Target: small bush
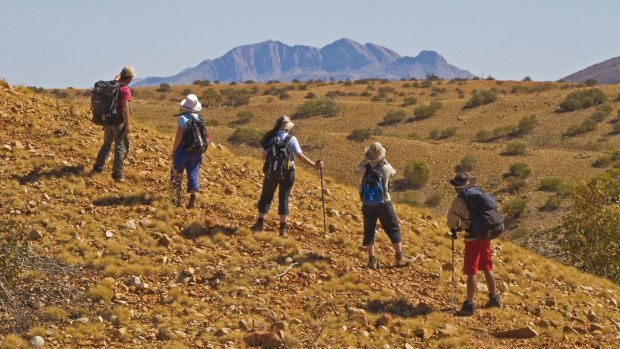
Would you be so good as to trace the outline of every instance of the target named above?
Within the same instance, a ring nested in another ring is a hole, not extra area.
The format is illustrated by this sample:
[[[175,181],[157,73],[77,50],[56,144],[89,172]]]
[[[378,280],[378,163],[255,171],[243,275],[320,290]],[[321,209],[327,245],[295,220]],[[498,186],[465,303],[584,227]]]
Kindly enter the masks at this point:
[[[488,90],[482,90],[478,91],[475,91],[472,96],[467,102],[464,107],[466,109],[475,107],[491,103],[497,100],[497,95],[495,92]]]
[[[445,139],[451,137],[455,134],[457,129],[454,127],[450,127],[452,128],[441,129],[443,130],[438,130],[436,129],[431,131],[429,135],[429,138],[434,139]]]
[[[561,199],[559,196],[555,195],[551,195],[539,209],[541,211],[549,212],[554,211],[555,211],[560,208],[561,203]]]
[[[526,82],[528,81],[532,81],[531,77],[529,76],[527,76],[523,78],[522,81]]]
[[[414,111],[414,120],[420,120],[427,119],[435,115],[437,111],[441,108],[441,102],[437,101],[432,101],[427,105],[418,106]]]
[[[426,184],[430,176],[430,172],[425,162],[418,160],[413,160],[408,162],[404,170],[404,177],[410,185],[417,187],[421,187]]]
[[[326,138],[323,134],[319,132],[314,132],[316,133],[313,133],[307,137],[304,145],[304,149],[311,150],[319,150],[324,148],[327,142]]]
[[[597,84],[597,80],[593,79],[586,79],[588,80],[584,81],[584,85],[590,87],[595,86]]]
[[[304,98],[309,99],[316,99],[317,97],[317,95],[316,94],[312,92],[308,92],[305,96]]]
[[[262,133],[258,130],[253,128],[247,127],[237,127],[228,139],[229,142],[235,145],[240,145],[245,144],[249,146],[256,147],[260,147],[260,140],[262,137]]]
[[[171,85],[168,83],[160,83],[159,88],[156,90],[159,92],[163,92],[163,93],[172,91],[171,90]]]
[[[368,139],[372,136],[374,135],[378,135],[382,134],[382,130],[381,129],[377,127],[378,128],[367,128],[355,129],[351,132],[347,138],[348,139],[354,141],[361,142]]]
[[[526,153],[527,144],[523,142],[513,142],[508,144],[502,154],[503,155],[509,156],[522,155]]]
[[[514,193],[518,192],[526,186],[526,182],[523,178],[509,177],[507,183],[506,191],[510,193]]]
[[[220,91],[223,97],[224,101],[224,105],[232,107],[236,107],[248,105],[251,97],[251,93],[246,89],[242,89],[228,88]]]
[[[562,182],[562,180],[558,177],[546,177],[541,180],[539,185],[538,190],[550,192],[556,192],[558,188],[558,187]]]
[[[192,90],[188,88],[187,88],[183,90],[182,90],[180,94],[182,96],[187,96],[187,95],[192,93]]]
[[[328,98],[319,98],[317,99],[312,99],[305,101],[302,105],[298,107],[296,111],[293,115],[293,118],[299,119],[314,116],[321,115],[327,117],[333,116],[337,115],[340,111],[340,107],[336,101],[332,99]]]
[[[457,171],[460,172],[470,172],[476,169],[477,167],[477,160],[474,156],[470,155],[467,155],[461,159],[460,163],[457,167]]]
[[[111,300],[113,295],[113,291],[106,287],[102,285],[98,285],[98,286],[93,287],[88,290],[88,296],[91,298],[96,301],[100,300],[109,301]]]
[[[406,97],[407,98],[404,98],[403,102],[401,105],[402,107],[411,106],[409,105],[414,105],[417,103],[417,99],[414,97]]]
[[[607,99],[606,94],[601,90],[597,88],[592,89],[582,90],[571,92],[560,104],[560,110],[565,112],[588,108],[592,106],[603,104]]]
[[[492,131],[484,130],[480,130],[480,131],[476,133],[475,137],[476,141],[485,143],[493,140],[493,133]]]
[[[565,134],[567,136],[572,137],[587,133],[595,130],[598,123],[594,120],[589,118],[585,119],[582,123],[578,124],[572,124],[567,130]]]
[[[407,139],[412,140],[421,140],[423,137],[418,134],[414,132],[412,132],[407,135]]]
[[[223,101],[223,97],[222,96],[218,91],[213,88],[208,88],[208,89],[204,91],[202,96],[201,101],[203,105],[204,106],[208,108],[220,106],[221,105]]]
[[[208,80],[194,80],[193,83],[193,85],[206,86],[208,86],[212,83]]]
[[[21,256],[25,253],[28,248],[25,232],[17,226],[17,222],[3,219],[0,223],[0,287],[0,300],[6,300],[9,296],[18,279],[21,269]]]
[[[524,179],[531,175],[531,169],[529,165],[525,163],[519,162],[520,163],[515,163],[510,166],[509,171],[509,176]]]
[[[575,183],[566,181],[562,181],[558,186],[556,190],[556,194],[561,197],[568,197],[572,195],[576,187]]]
[[[385,125],[393,125],[401,122],[405,119],[406,115],[405,111],[401,109],[393,109],[389,111],[388,111],[386,115],[384,117],[382,124]]]
[[[524,214],[527,207],[527,200],[518,198],[513,198],[508,200],[504,203],[502,207],[502,211],[508,216],[514,218],[519,218]]]
[[[425,206],[430,208],[439,206],[443,198],[443,194],[439,193],[432,193],[432,194],[428,196],[424,203]]]
[[[620,134],[620,122],[616,122],[613,127],[612,130],[612,134]]]
[[[405,191],[400,201],[411,206],[417,207],[421,206],[421,205],[418,199],[417,200],[416,192],[412,190],[408,190],[406,191]]]
[[[537,119],[535,115],[532,115],[521,118],[517,126],[517,135],[525,135],[530,133],[534,130],[538,123]]]

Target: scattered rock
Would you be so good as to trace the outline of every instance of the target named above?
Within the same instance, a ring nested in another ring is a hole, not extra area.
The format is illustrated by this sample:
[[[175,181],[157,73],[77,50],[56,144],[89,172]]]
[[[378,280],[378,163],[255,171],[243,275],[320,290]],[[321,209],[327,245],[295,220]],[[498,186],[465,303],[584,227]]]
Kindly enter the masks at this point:
[[[590,332],[599,331],[603,331],[604,329],[604,327],[602,325],[594,323],[593,323],[589,325],[588,330]]]
[[[432,312],[432,307],[428,304],[424,302],[420,302],[415,308],[416,309],[416,313],[420,315],[426,315]]]
[[[246,320],[240,320],[239,323],[239,328],[244,331],[249,331],[252,329]]]
[[[179,271],[176,279],[178,283],[188,283],[191,279],[191,277],[187,275],[182,271]]]
[[[563,333],[568,334],[579,334],[574,328],[568,325],[565,325],[562,330],[563,330]]]
[[[171,243],[171,239],[166,235],[162,235],[158,240],[158,245],[164,247],[169,247]]]
[[[156,336],[156,339],[160,341],[169,341],[175,339],[176,337],[175,333],[171,330],[167,328],[160,328]]]
[[[30,231],[29,236],[29,240],[36,241],[42,239],[43,235],[39,230],[34,229]]]
[[[273,322],[272,329],[274,331],[284,331],[288,329],[289,325],[286,321],[278,321],[274,323]]]
[[[132,231],[135,231],[137,227],[135,221],[132,219],[129,220],[121,226],[124,229]]]
[[[403,349],[414,349],[414,348],[411,344],[407,343],[406,342],[403,346]]]
[[[230,328],[221,328],[217,330],[216,330],[214,334],[219,337],[230,334],[231,330]]]
[[[34,347],[36,348],[41,347],[45,344],[44,338],[40,336],[35,336],[31,338],[30,338],[28,342],[29,346]]]
[[[129,279],[128,284],[128,286],[133,286],[138,287],[142,284],[141,279],[137,276],[133,276]]]
[[[12,151],[12,147],[11,146],[7,144],[2,144],[4,145],[0,146],[0,149],[3,150],[8,151]]]
[[[424,328],[416,328],[418,329],[414,329],[413,334],[417,337],[424,339],[428,339],[432,336],[432,332],[430,329]]]
[[[278,333],[262,331],[256,331],[248,333],[244,337],[244,341],[248,347],[259,347],[267,349],[273,349],[278,348],[283,345],[283,337],[279,337],[284,333],[282,332]]]
[[[438,329],[438,333],[439,337],[444,338],[450,337],[455,334],[456,334],[457,330],[453,325],[449,324],[444,324]]]
[[[350,315],[349,319],[363,326],[368,326],[368,321],[365,315],[361,313],[354,313]]]
[[[451,271],[453,270],[453,266],[452,263],[448,262],[447,262],[443,264],[441,268],[442,268],[443,271]]]
[[[491,333],[492,336],[499,338],[504,338],[525,339],[534,338],[538,336],[537,332],[528,326],[523,328],[513,329]]]
[[[376,326],[378,328],[382,326],[389,327],[392,325],[393,319],[392,315],[388,313],[385,313],[380,316],[375,323],[375,328]]]
[[[75,322],[83,324],[87,324],[91,321],[88,318],[84,317],[80,318],[79,318],[74,321]]]
[[[338,230],[335,224],[329,224],[328,229],[330,233],[336,233]]]
[[[108,239],[112,238],[114,234],[113,232],[114,231],[109,230],[105,231],[105,237]]]

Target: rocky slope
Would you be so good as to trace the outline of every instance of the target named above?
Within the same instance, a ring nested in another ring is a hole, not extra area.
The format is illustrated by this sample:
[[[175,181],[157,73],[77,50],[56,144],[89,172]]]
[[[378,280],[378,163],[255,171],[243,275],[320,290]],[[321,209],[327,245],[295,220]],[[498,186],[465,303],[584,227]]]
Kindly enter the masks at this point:
[[[169,77],[148,77],[133,84],[137,86],[153,86],[164,82],[174,84],[190,84],[196,80],[218,80],[224,82],[234,81],[239,82],[248,80],[259,81],[279,80],[283,81],[317,79],[328,80],[332,78],[339,80],[375,77],[380,78],[396,79],[413,77],[420,78],[433,74],[448,79],[457,77],[464,78],[474,77],[471,73],[451,65],[438,53],[431,51],[423,51],[416,57],[402,57],[390,49],[374,44],[361,44],[349,39],[341,39],[322,48],[299,45],[289,46],[281,42],[270,40],[261,43],[236,47],[217,59],[204,61],[195,67],[186,69],[176,75]]]
[[[392,268],[391,248],[385,236],[379,232],[377,246],[383,268],[372,272],[365,267],[365,254],[361,246],[361,218],[354,188],[326,181],[328,235],[323,235],[319,180],[311,170],[300,170],[292,199],[292,227],[289,239],[277,238],[275,217],[269,220],[266,233],[252,234],[247,228],[253,222],[257,193],[260,188],[260,162],[251,158],[238,157],[221,146],[210,147],[201,174],[202,193],[197,210],[171,207],[166,190],[171,136],[136,124],[127,165],[127,183],[115,185],[108,172],[92,177],[85,175],[98,148],[101,131],[88,122],[87,111],[70,102],[31,95],[27,90],[0,88],[0,178],[1,182],[0,215],[3,221],[16,220],[29,235],[31,249],[43,258],[23,273],[10,303],[3,303],[0,312],[0,348],[26,347],[26,340],[56,348],[99,347],[237,348],[258,343],[266,347],[377,348],[450,347],[592,348],[617,346],[620,316],[617,304],[619,286],[538,256],[507,242],[497,241],[494,251],[496,269],[505,307],[500,310],[481,310],[472,318],[454,318],[450,313],[450,240],[445,237],[442,220],[425,212],[400,205],[396,208],[402,224],[406,253],[418,258],[413,266],[402,269]],[[457,302],[464,296],[464,278],[457,272]],[[15,306],[21,304],[29,318],[16,317]],[[457,242],[457,266],[462,262],[462,241]],[[17,319],[23,327],[16,329]]]
[[[593,65],[563,78],[560,80],[571,82],[583,83],[588,80],[592,79],[596,80],[600,84],[613,84],[620,83],[620,57],[616,57]]]

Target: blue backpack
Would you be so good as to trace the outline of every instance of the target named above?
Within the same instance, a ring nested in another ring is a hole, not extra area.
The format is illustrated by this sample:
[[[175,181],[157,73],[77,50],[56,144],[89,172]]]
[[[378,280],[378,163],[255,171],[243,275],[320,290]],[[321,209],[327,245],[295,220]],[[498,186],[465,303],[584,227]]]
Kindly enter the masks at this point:
[[[370,164],[366,164],[365,169],[365,173],[362,179],[359,190],[360,198],[364,206],[376,206],[385,203],[386,194],[385,181],[381,169],[384,164],[380,164],[373,168]]]
[[[484,192],[479,187],[470,187],[461,191],[459,195],[466,202],[470,216],[471,223],[468,231],[471,237],[482,240],[495,239],[503,232],[503,218],[497,209],[497,203],[491,194]]]

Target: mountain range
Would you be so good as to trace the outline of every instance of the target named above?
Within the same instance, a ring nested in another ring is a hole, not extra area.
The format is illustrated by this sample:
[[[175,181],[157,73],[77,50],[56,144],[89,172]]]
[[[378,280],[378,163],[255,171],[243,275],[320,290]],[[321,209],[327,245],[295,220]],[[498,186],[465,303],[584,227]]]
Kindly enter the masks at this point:
[[[600,84],[611,84],[620,83],[620,56],[618,56],[594,65],[567,76],[562,79],[564,81],[582,83],[587,80],[594,79]]]
[[[264,42],[236,47],[219,58],[205,60],[194,67],[185,69],[176,75],[167,77],[148,77],[135,82],[133,86],[153,86],[161,83],[180,84],[190,84],[197,80],[205,80],[225,82],[260,81],[278,80],[283,81],[318,79],[327,80],[331,79],[342,80],[346,79],[377,78],[397,79],[414,77],[423,78],[432,74],[445,79],[475,77],[471,73],[448,63],[444,57],[434,51],[423,51],[416,57],[401,56],[394,51],[382,46],[370,43],[362,44],[349,39],[343,38],[321,48],[301,45],[289,46],[279,41],[269,40]]]

